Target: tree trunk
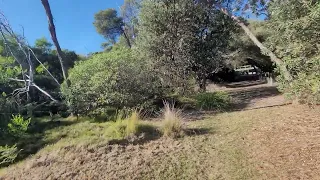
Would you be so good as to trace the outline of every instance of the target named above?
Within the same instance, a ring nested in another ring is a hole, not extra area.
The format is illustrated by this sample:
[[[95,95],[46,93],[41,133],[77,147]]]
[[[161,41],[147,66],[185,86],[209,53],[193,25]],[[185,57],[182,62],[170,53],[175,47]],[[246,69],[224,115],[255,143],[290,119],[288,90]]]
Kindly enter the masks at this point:
[[[200,92],[206,92],[206,87],[207,79],[205,75],[203,75],[199,77],[199,86],[200,90],[199,88]]]
[[[255,45],[259,47],[262,52],[267,54],[270,58],[272,62],[273,62],[279,67],[283,74],[286,80],[290,81],[292,79],[291,75],[284,64],[281,59],[280,59],[270,50],[261,43],[251,31],[238,17],[234,16],[231,14],[225,9],[220,7],[220,10],[225,14],[231,17],[245,32],[248,36],[254,43]]]
[[[43,6],[46,12],[46,14],[48,19],[48,23],[49,29],[51,36],[53,42],[56,47],[57,52],[60,63],[63,76],[63,77],[66,82],[68,87],[70,86],[70,84],[67,78],[68,78],[68,73],[64,65],[63,58],[63,53],[59,44],[56,33],[55,26],[53,21],[53,17],[52,15],[50,6],[48,0],[41,0]]]
[[[128,47],[131,48],[131,43],[129,38],[126,32],[124,31],[126,30],[122,30],[123,32],[124,37],[126,40]]]

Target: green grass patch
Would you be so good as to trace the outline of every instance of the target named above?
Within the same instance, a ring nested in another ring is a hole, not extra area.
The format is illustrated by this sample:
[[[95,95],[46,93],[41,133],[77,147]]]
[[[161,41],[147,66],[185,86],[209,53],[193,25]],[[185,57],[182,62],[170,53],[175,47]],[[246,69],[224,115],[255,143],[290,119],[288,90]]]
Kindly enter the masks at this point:
[[[219,92],[214,92],[200,93],[195,96],[196,103],[196,107],[200,109],[207,110],[225,110],[229,108],[231,103],[231,100],[229,96],[226,92],[222,92],[218,91]]]

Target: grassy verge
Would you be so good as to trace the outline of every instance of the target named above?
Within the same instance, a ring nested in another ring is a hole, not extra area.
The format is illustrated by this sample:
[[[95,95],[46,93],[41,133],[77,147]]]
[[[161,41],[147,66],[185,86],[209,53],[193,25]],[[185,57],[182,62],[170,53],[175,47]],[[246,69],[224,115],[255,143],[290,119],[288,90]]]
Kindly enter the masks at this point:
[[[62,177],[67,178],[78,179],[85,176],[76,175],[76,172],[86,172],[86,175],[94,179],[116,178],[131,179],[193,179],[196,177],[199,179],[248,179],[252,178],[254,173],[247,161],[246,148],[243,144],[243,140],[252,120],[251,115],[241,112],[225,113],[199,121],[186,122],[184,127],[185,135],[179,138],[161,137],[156,131],[161,128],[163,122],[154,122],[140,121],[139,126],[135,126],[136,122],[130,123],[124,121],[114,122],[98,123],[86,121],[82,121],[66,126],[46,130],[44,134],[44,139],[48,141],[60,139],[58,141],[44,148],[34,157],[8,169],[7,172],[12,171],[18,172],[13,176],[17,178],[24,176],[26,170],[32,176],[42,179],[53,177],[57,174],[64,174],[61,169],[65,169],[67,175]],[[109,144],[114,138],[109,128],[120,130],[127,136],[128,131],[133,132],[142,132],[146,134],[150,137],[144,141],[123,144],[119,141]],[[26,163],[32,166],[32,170],[25,169]],[[48,161],[51,163],[50,166],[41,166]],[[87,171],[89,167],[95,171]],[[126,131],[123,127],[129,127]],[[46,157],[43,161],[41,157]],[[81,164],[76,163],[81,160]]]

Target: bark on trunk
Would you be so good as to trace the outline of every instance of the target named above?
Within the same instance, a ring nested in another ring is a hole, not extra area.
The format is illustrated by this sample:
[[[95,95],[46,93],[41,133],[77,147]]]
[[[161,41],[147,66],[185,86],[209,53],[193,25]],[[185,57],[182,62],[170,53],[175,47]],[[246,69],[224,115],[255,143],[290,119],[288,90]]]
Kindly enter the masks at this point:
[[[207,80],[206,76],[202,76],[201,78],[200,76],[199,83],[200,92],[206,92],[206,84]]]
[[[131,43],[129,38],[126,32],[124,31],[126,30],[122,30],[123,32],[124,37],[126,40],[128,47],[131,48]]]
[[[55,27],[53,20],[53,16],[52,15],[50,6],[48,0],[41,0],[43,6],[46,12],[46,13],[48,20],[48,25],[51,36],[53,42],[56,47],[57,52],[59,60],[61,67],[62,72],[64,80],[67,82],[68,88],[70,84],[67,79],[68,78],[68,74],[66,69],[64,65],[63,58],[64,56],[57,38]]]
[[[238,17],[234,16],[231,14],[225,9],[220,7],[219,9],[225,14],[231,17],[245,32],[252,41],[253,41],[255,45],[259,47],[261,51],[267,54],[270,58],[272,62],[273,62],[279,67],[283,74],[286,80],[290,81],[292,79],[291,75],[284,64],[281,59],[280,59],[270,50],[261,43],[251,31]]]

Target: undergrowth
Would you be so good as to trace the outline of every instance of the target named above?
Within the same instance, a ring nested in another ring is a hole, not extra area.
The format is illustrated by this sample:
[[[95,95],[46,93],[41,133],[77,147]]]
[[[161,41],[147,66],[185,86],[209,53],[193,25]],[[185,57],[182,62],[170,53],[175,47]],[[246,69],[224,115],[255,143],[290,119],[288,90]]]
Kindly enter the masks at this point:
[[[197,94],[195,98],[196,100],[196,107],[205,110],[221,110],[219,111],[225,110],[229,107],[230,107],[231,100],[229,96],[226,92],[222,92],[218,91],[219,92],[208,93],[210,92],[205,93],[201,93]]]

